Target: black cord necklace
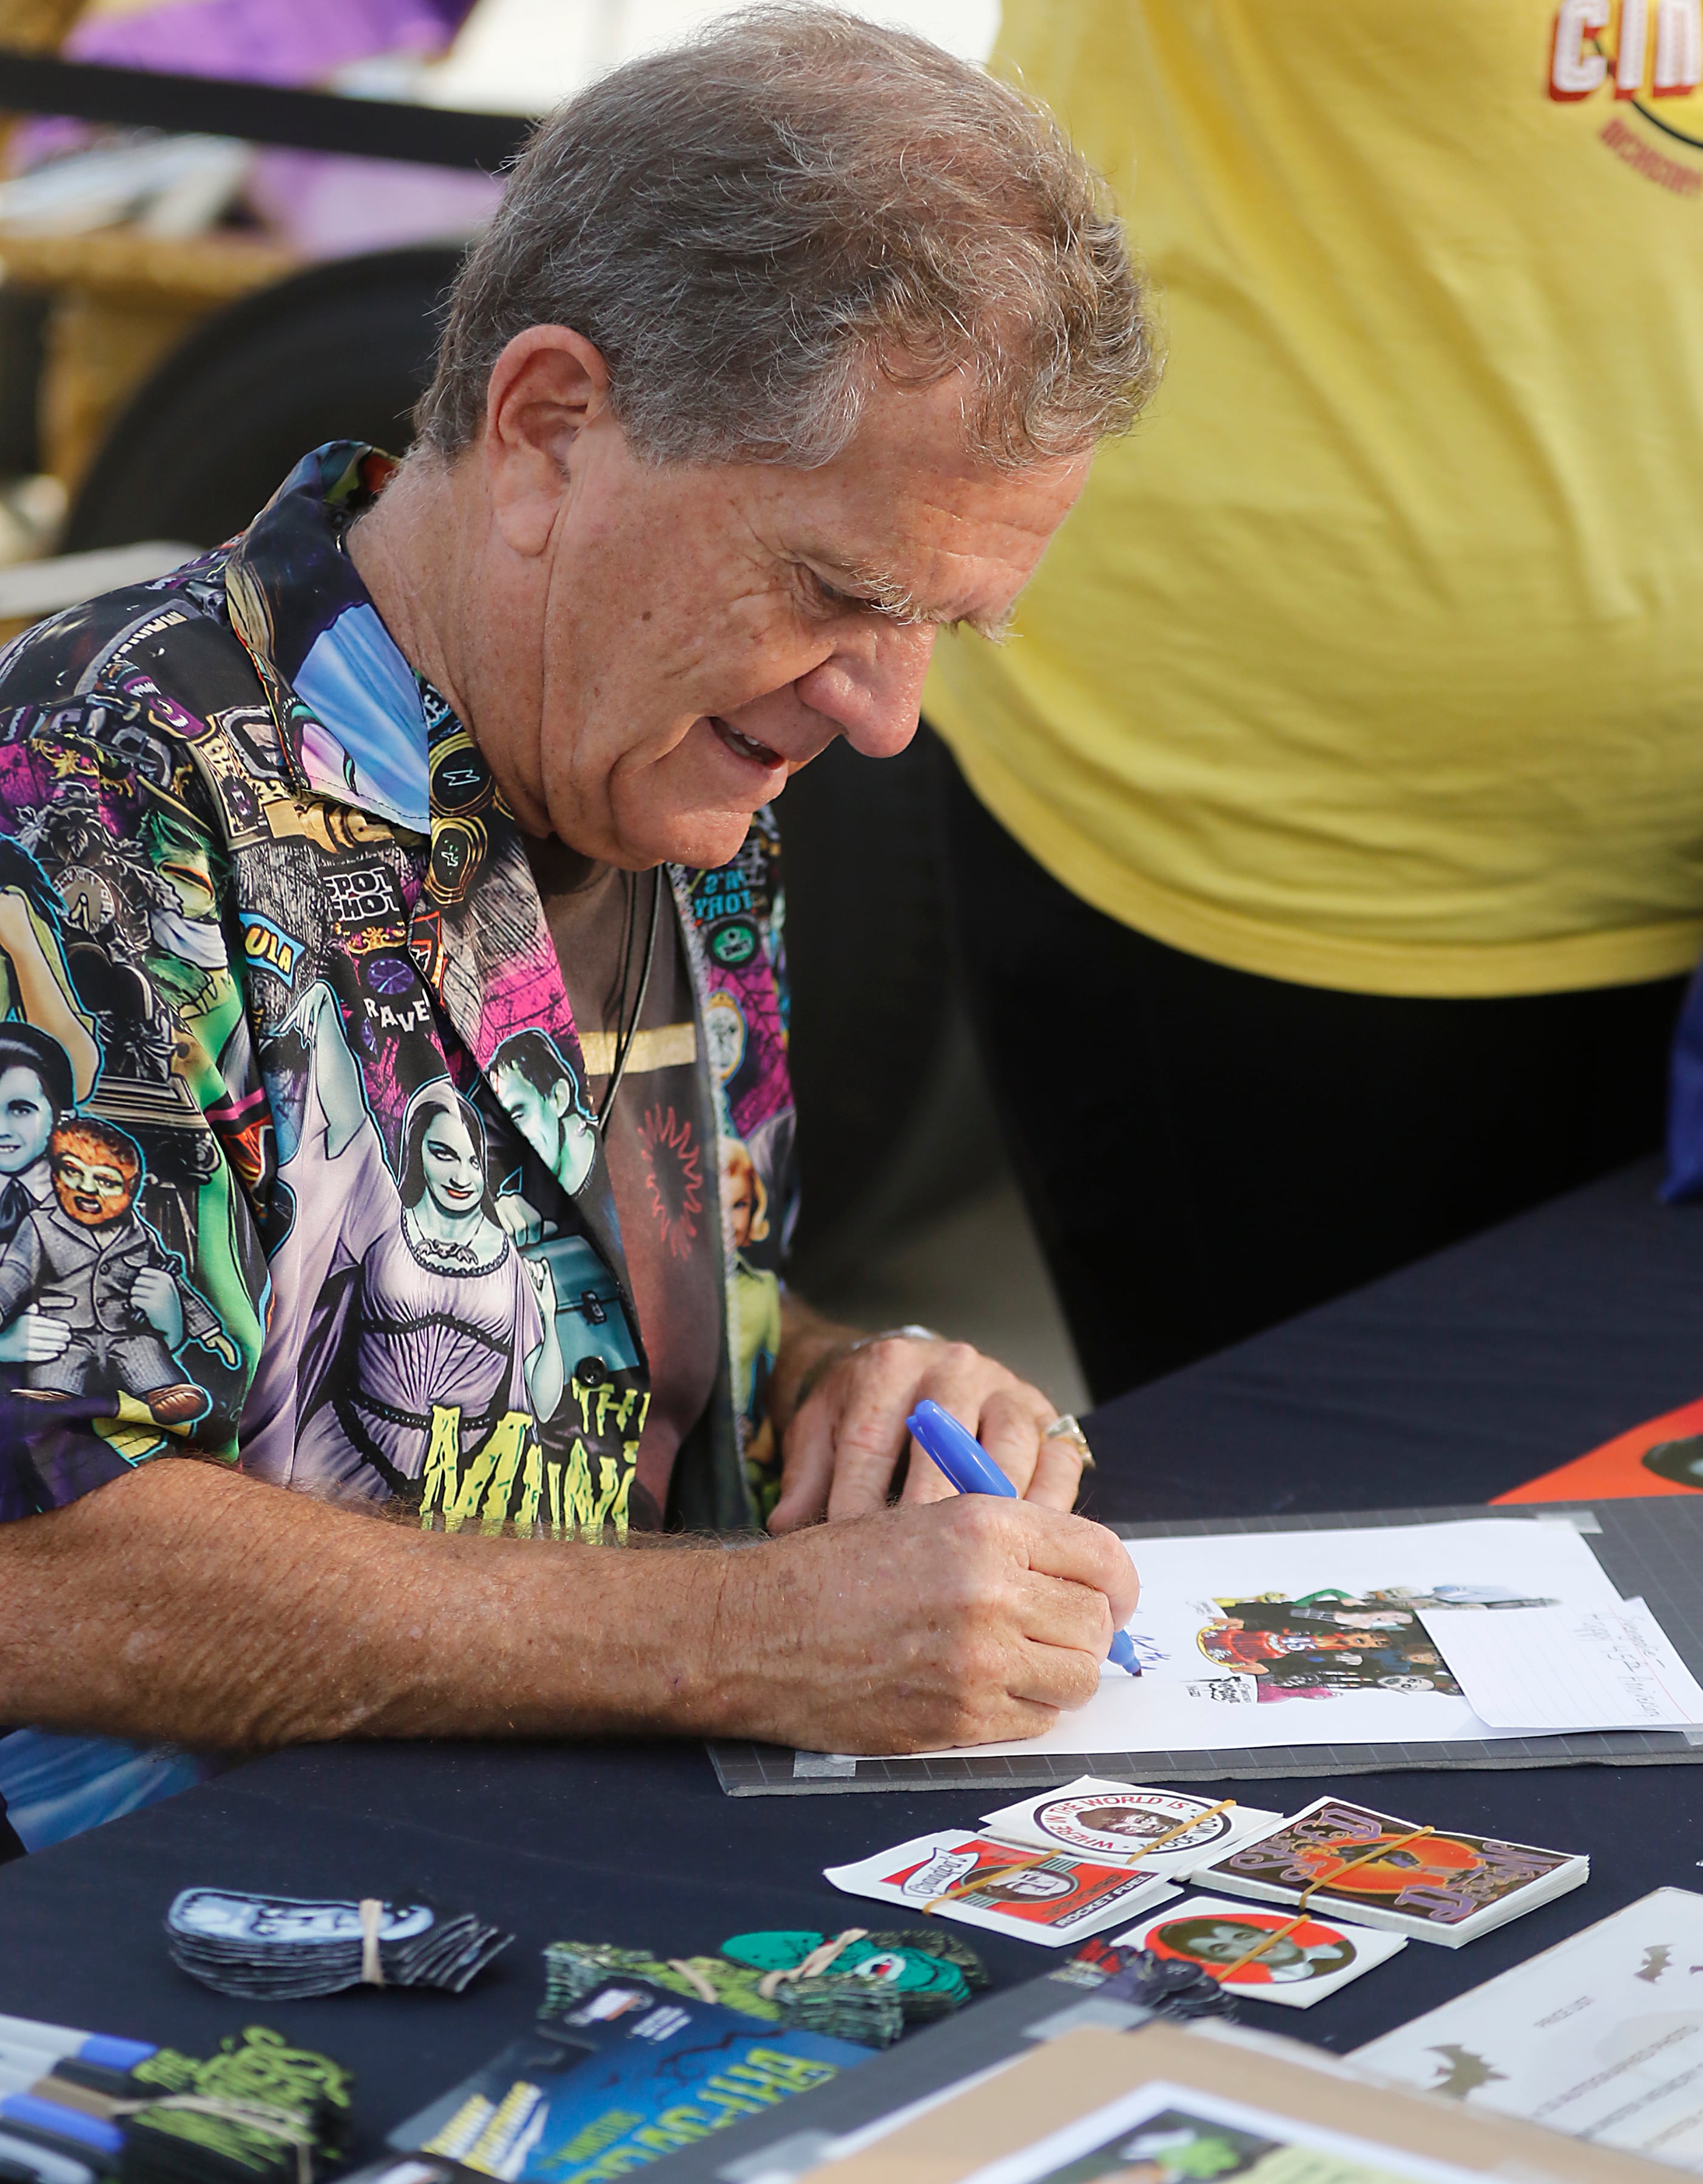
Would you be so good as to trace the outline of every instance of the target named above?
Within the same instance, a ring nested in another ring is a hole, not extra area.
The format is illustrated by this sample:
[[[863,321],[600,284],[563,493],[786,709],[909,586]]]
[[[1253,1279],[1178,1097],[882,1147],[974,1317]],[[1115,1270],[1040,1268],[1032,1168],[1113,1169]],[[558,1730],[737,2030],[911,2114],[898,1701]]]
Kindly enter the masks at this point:
[[[654,870],[642,972],[630,1022],[626,1022],[626,996],[632,967],[632,943],[636,936],[635,910],[637,883],[631,872],[626,877],[626,914],[624,928],[620,994],[616,1012],[616,1044],[609,1083],[594,1118],[600,1134],[604,1131],[627,1067],[643,1012],[654,967],[661,900],[661,872]]]

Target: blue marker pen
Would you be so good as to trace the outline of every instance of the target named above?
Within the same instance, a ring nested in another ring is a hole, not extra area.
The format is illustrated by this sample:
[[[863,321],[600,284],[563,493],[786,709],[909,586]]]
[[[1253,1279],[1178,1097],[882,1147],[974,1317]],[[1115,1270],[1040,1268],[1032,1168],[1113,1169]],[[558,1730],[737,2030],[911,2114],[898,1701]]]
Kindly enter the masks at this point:
[[[45,2057],[43,2075],[49,2062],[71,2060],[125,2072],[158,2052],[156,2043],[138,2042],[0,2014],[0,2064]]]
[[[26,2140],[37,2133],[48,2140],[53,2149],[93,2159],[97,2165],[104,2166],[115,2160],[125,2146],[122,2131],[110,2122],[33,2093],[0,2094],[0,2130],[10,2126]]]
[[[95,2170],[87,2164],[64,2153],[0,2130],[0,2160],[38,2184],[95,2184]]]
[[[1016,1486],[990,1459],[974,1436],[932,1399],[924,1398],[906,1421],[910,1432],[958,1492],[1017,1498]],[[1116,1630],[1108,1653],[1112,1663],[1134,1677],[1142,1674],[1133,1645],[1127,1630]]]

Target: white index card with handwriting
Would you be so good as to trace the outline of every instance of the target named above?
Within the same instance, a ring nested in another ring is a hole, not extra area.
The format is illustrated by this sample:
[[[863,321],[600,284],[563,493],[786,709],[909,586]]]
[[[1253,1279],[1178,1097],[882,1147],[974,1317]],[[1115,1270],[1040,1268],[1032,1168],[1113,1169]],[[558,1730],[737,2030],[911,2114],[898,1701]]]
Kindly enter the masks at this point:
[[[1498,1730],[1536,1732],[1680,1729],[1703,1725],[1703,1692],[1645,1602],[1640,1599],[1618,1603],[1490,1610],[1448,1607],[1420,1611],[1420,1618],[1478,1716]]]

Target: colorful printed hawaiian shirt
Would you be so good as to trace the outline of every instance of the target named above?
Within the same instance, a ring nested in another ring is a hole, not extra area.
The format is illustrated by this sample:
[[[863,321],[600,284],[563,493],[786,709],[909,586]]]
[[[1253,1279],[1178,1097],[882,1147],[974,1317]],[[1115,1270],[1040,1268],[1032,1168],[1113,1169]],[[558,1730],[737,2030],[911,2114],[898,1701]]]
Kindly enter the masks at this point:
[[[338,1496],[405,1497],[429,1527],[511,1524],[557,1535],[622,1533],[650,1382],[577,1034],[520,837],[466,728],[396,649],[340,542],[395,467],[376,450],[337,443],[305,458],[245,535],[164,578],[103,598],[29,631],[0,655],[0,1519],[58,1507],[154,1457],[191,1447],[268,1479]],[[711,1409],[676,1463],[669,1512],[676,1522],[731,1529],[754,1522],[773,1495],[776,1453],[762,1404],[778,1337],[778,1266],[794,1199],[777,833],[765,811],[728,866],[669,875],[694,988],[698,1060],[723,1179],[724,1360]],[[189,1762],[27,1731],[0,1741],[0,1797],[31,1847],[178,1785]]]

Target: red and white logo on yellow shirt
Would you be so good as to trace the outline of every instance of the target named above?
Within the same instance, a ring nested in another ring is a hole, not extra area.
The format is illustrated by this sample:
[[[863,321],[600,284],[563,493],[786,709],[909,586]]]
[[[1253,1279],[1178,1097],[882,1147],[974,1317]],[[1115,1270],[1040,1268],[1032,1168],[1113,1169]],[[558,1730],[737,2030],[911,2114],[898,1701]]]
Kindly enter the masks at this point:
[[[1550,58],[1550,98],[1567,104],[1599,98],[1615,105],[1598,134],[1608,149],[1647,178],[1680,196],[1703,198],[1703,100],[1697,96],[1703,80],[1703,0],[1565,0],[1556,11]]]

